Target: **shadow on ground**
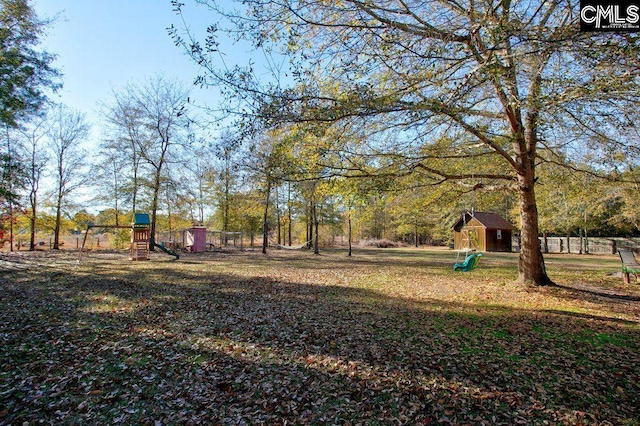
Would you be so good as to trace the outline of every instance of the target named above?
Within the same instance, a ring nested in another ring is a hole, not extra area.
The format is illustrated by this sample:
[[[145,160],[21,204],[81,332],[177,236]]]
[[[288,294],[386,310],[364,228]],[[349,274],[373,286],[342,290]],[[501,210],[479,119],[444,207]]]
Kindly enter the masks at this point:
[[[40,421],[58,423],[101,423],[284,424],[354,424],[428,424],[437,422],[477,424],[634,422],[640,420],[640,339],[637,324],[551,310],[530,311],[428,300],[416,301],[389,297],[365,289],[300,283],[224,273],[201,274],[158,261],[151,271],[126,268],[116,273],[108,268],[76,271],[60,269],[6,270],[0,279],[0,334],[1,338],[0,425]]]

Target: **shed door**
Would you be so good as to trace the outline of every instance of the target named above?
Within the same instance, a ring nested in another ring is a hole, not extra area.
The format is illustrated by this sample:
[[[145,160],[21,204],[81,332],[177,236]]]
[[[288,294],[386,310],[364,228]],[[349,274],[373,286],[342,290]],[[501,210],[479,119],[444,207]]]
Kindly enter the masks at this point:
[[[468,249],[479,250],[479,238],[478,231],[473,227],[463,227],[461,230],[461,234],[460,249]]]

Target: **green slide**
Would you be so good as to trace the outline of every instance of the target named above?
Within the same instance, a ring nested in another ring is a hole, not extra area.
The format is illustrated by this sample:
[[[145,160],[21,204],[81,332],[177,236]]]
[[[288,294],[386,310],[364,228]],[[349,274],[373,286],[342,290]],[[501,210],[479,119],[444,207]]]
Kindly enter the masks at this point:
[[[179,259],[179,255],[175,252],[167,248],[163,245],[161,245],[153,243],[153,246],[158,248],[160,249],[167,254],[173,256],[175,256],[176,260]]]

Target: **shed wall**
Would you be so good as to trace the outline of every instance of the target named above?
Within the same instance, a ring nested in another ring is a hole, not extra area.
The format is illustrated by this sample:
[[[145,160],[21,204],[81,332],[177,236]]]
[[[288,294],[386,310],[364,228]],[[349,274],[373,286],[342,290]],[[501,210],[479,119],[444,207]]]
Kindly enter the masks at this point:
[[[493,229],[486,229],[484,225],[476,218],[472,218],[469,222],[461,226],[459,230],[454,230],[454,249],[459,250],[470,248],[480,251],[512,251],[512,231],[504,229],[499,230]],[[498,238],[498,231],[500,231],[500,238]]]

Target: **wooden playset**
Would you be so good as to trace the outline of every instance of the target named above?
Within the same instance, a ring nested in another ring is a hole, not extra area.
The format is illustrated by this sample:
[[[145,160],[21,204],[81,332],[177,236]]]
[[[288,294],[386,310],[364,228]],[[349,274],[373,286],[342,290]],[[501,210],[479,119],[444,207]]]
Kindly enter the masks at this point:
[[[136,261],[143,260],[149,260],[150,245],[152,244],[150,240],[150,220],[148,214],[136,213],[133,222],[130,226],[126,225],[96,225],[92,224],[88,225],[78,256],[78,261],[81,260],[87,238],[91,229],[96,228],[106,228],[131,229],[130,252],[130,260]],[[173,251],[161,245],[153,244],[156,247],[168,254],[174,256],[177,260],[180,256]]]
[[[130,253],[130,259],[134,261],[143,260],[149,260],[150,223],[149,216],[148,214],[144,214],[136,213],[134,219],[132,226]]]

